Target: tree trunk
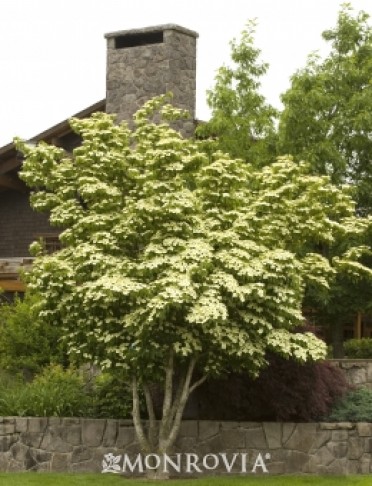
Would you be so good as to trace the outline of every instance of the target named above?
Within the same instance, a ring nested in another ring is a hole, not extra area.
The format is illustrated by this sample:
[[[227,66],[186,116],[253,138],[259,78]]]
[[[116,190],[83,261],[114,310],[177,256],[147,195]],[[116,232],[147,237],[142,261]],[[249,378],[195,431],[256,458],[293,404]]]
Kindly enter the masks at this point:
[[[155,416],[153,402],[150,389],[147,383],[142,383],[142,387],[144,391],[148,416],[148,427],[144,428],[140,415],[139,386],[137,375],[133,375],[132,380],[133,410],[133,421],[136,434],[140,447],[142,453],[151,455],[151,465],[146,471],[146,476],[150,479],[165,479],[169,478],[169,472],[166,472],[164,466],[164,454],[169,454],[178,436],[184,410],[188,399],[191,393],[206,380],[207,376],[204,376],[192,384],[192,378],[197,360],[196,356],[191,357],[186,370],[178,382],[177,389],[174,389],[175,361],[173,350],[170,348],[165,365],[164,396],[161,419],[157,422]]]
[[[343,339],[343,328],[342,324],[336,322],[332,322],[331,327],[331,336],[333,352],[333,358],[340,359],[344,358]]]

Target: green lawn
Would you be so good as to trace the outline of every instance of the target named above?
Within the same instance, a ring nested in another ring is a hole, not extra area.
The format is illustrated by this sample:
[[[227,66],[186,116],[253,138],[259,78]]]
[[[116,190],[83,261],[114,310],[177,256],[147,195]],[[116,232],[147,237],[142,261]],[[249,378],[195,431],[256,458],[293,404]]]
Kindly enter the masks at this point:
[[[188,480],[171,480],[161,483],[170,486],[251,486],[257,485],[262,486],[363,486],[371,486],[371,476],[349,476],[345,477],[337,476],[324,477],[312,476],[301,477],[295,476],[264,476],[254,477],[250,476],[238,477],[192,479]],[[123,477],[109,474],[105,475],[97,474],[55,474],[41,473],[37,474],[33,473],[0,473],[0,486],[115,486],[124,486],[157,485],[161,482],[149,481],[142,479],[130,480]]]

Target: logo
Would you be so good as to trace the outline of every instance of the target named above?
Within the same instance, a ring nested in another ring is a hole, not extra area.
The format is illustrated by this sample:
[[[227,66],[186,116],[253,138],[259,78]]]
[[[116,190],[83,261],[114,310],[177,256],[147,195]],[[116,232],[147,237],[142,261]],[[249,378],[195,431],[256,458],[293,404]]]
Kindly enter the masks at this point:
[[[102,462],[102,473],[116,473],[116,474],[121,472],[121,467],[119,464],[121,460],[122,456],[121,455],[115,456],[111,453],[104,455],[104,458]]]
[[[178,453],[171,456],[166,454],[145,454],[147,455],[138,454],[131,458],[127,454],[114,456],[116,455],[109,453],[104,456],[102,463],[103,468],[102,473],[143,473],[149,470],[159,470],[164,473],[169,473],[173,472],[190,474],[195,473],[201,474],[206,471],[211,471],[217,469],[223,469],[228,473],[240,473],[245,474],[261,472],[265,474],[269,472],[265,461],[271,460],[271,456],[268,452],[264,456],[260,453],[250,459],[247,453],[233,453],[228,456],[226,453],[207,454],[202,457],[194,453]]]

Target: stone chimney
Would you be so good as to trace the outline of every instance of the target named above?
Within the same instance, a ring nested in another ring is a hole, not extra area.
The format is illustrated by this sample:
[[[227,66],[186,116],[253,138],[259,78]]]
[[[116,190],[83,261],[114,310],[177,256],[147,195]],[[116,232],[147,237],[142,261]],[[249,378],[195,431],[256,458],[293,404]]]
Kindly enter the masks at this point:
[[[158,26],[110,33],[106,34],[107,44],[107,79],[106,112],[118,114],[118,121],[125,120],[130,120],[134,112],[146,101],[155,96],[171,91],[174,95],[173,102],[176,106],[188,110],[193,121],[195,117],[196,76],[196,45],[197,33],[176,25],[168,24]],[[184,130],[190,134],[192,124],[190,120]]]

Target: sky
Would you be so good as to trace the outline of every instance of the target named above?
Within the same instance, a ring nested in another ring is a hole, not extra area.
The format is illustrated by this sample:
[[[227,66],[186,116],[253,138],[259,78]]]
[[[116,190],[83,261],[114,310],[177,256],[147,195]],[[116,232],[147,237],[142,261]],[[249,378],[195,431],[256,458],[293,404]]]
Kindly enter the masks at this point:
[[[270,103],[280,109],[280,96],[290,85],[290,76],[305,65],[308,53],[317,50],[326,55],[327,47],[321,37],[322,31],[334,27],[341,4],[338,0],[124,0],[0,0],[0,147],[11,142],[15,135],[28,139],[91,105],[105,97],[106,49],[105,33],[121,30],[172,23],[197,31],[199,35],[197,53],[197,88],[196,117],[203,120],[210,118],[206,100],[206,91],[212,87],[217,68],[230,61],[229,41],[240,34],[248,19],[257,19],[256,46],[262,50],[261,59],[271,65],[262,85],[262,92]],[[350,0],[355,11],[363,10],[372,15],[372,0]]]

